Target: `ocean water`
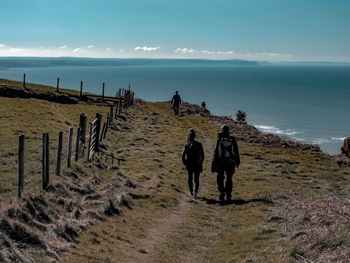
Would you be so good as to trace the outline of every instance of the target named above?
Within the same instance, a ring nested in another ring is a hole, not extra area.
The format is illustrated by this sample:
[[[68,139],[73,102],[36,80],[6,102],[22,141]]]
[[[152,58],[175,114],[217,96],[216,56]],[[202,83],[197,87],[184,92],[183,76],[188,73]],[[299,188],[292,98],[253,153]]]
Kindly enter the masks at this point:
[[[116,59],[83,59],[61,58],[56,59],[20,58],[0,58],[0,78],[22,80],[25,72],[27,81],[55,86],[57,77],[60,77],[60,87],[79,90],[80,86],[80,81],[84,81],[84,91],[100,93],[103,81],[105,84],[105,94],[113,96],[119,88],[125,88],[130,84],[137,97],[152,101],[163,101],[171,99],[174,91],[178,90],[183,100],[199,104],[204,100],[211,113],[234,116],[237,110],[243,110],[247,112],[248,123],[252,124],[262,131],[288,137],[295,140],[317,144],[326,152],[333,154],[337,154],[344,138],[350,136],[350,64],[308,64],[304,63],[296,64],[280,64],[237,61],[178,60]]]

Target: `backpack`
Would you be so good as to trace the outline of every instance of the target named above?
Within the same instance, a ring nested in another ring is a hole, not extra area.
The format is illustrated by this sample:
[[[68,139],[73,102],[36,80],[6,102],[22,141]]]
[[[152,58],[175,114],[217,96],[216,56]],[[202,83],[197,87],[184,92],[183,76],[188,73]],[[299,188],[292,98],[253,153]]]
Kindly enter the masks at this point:
[[[227,137],[225,138],[221,138],[219,144],[219,149],[218,154],[219,152],[219,157],[220,159],[227,158],[233,158],[235,153],[233,151],[233,138],[231,137]]]

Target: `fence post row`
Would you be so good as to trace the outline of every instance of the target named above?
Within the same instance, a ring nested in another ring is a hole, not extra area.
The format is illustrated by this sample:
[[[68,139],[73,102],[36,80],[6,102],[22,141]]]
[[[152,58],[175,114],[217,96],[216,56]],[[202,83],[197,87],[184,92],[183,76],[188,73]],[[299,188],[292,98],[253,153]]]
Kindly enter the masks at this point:
[[[58,143],[58,147],[57,162],[56,171],[56,175],[59,176],[61,175],[61,168],[62,152],[63,137],[63,133],[61,130],[59,133]]]
[[[25,137],[24,135],[20,135],[19,137],[18,160],[18,196],[19,198],[22,196],[24,189],[24,155],[25,141]]]

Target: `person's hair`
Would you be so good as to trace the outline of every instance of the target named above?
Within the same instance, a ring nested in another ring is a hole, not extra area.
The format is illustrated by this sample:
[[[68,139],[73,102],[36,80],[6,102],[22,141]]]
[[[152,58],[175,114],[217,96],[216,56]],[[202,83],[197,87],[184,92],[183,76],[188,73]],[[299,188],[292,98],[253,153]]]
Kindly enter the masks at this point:
[[[187,141],[187,142],[191,142],[190,141],[195,139],[196,135],[196,134],[193,128],[192,128],[188,130]]]
[[[221,130],[221,131],[225,133],[229,133],[230,128],[229,127],[228,125],[222,125]]]

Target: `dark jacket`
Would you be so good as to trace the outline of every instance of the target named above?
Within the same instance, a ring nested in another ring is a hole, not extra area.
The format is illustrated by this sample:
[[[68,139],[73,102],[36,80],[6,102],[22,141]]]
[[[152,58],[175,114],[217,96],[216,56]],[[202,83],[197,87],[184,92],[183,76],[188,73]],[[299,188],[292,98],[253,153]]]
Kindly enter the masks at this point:
[[[201,143],[195,140],[189,142],[185,144],[182,153],[182,161],[184,165],[185,165],[187,170],[197,172],[202,172],[202,166],[204,159],[204,153],[203,148]]]
[[[172,99],[171,102],[174,106],[176,104],[177,105],[181,104],[181,99],[179,95],[177,94],[175,94]]]
[[[231,163],[232,166],[237,166],[237,168],[240,164],[240,158],[237,141],[235,137],[228,134],[223,134],[225,133],[219,132],[214,151],[212,165],[212,172],[217,172],[219,167],[223,165],[223,163],[228,164],[226,163]]]

